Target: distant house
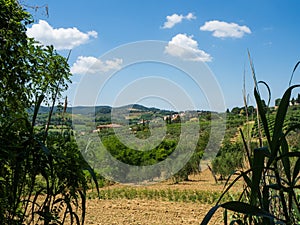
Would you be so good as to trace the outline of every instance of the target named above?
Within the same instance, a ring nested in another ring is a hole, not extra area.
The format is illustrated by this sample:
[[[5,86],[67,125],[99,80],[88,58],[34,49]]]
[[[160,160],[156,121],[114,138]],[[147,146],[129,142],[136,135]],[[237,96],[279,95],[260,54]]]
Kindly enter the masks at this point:
[[[119,128],[123,126],[119,124],[105,124],[103,125],[99,125],[95,128],[98,128],[95,130],[100,131],[105,129],[114,128]]]
[[[168,123],[175,122],[179,122],[180,120],[180,115],[176,113],[177,114],[167,115],[169,116],[164,116],[164,121],[166,121]]]

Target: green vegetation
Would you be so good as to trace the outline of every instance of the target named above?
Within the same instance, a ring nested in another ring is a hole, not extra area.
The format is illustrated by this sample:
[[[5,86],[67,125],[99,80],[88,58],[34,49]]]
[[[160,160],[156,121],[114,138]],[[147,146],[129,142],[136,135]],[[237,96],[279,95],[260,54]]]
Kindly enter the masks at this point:
[[[176,202],[188,202],[204,204],[212,204],[218,200],[221,194],[220,192],[214,191],[198,191],[190,190],[168,189],[164,189],[160,190],[143,188],[123,188],[101,189],[100,192],[100,199],[139,199],[156,200]],[[231,195],[227,194],[224,198],[229,201],[238,198],[238,194]],[[91,199],[98,197],[98,193],[90,192],[88,194],[88,198]]]
[[[42,46],[26,36],[26,26],[32,22],[31,15],[24,11],[17,0],[0,0],[0,77],[0,220],[2,224],[64,224],[68,220],[72,224],[84,224],[86,200],[97,196],[104,199],[126,198],[157,199],[167,201],[209,203],[217,202],[201,223],[206,225],[219,207],[225,208],[224,221],[226,225],[228,218],[228,211],[232,211],[230,220],[231,224],[300,224],[299,182],[300,160],[299,148],[300,128],[300,95],[293,97],[291,91],[300,85],[290,86],[281,99],[276,99],[274,108],[270,108],[261,98],[257,85],[265,82],[255,82],[254,94],[257,104],[257,111],[253,106],[237,107],[227,111],[227,120],[225,136],[220,151],[212,163],[213,172],[222,179],[234,177],[234,181],[226,187],[224,193],[196,191],[162,190],[124,188],[106,189],[99,190],[98,181],[103,186],[109,183],[100,175],[103,171],[97,169],[97,175],[92,169],[100,160],[105,161],[105,157],[101,148],[105,148],[114,158],[126,164],[137,166],[153,165],[163,161],[174,153],[180,140],[185,140],[197,136],[197,143],[194,147],[186,140],[179,149],[179,155],[193,148],[193,154],[185,166],[172,177],[174,184],[188,179],[189,174],[201,172],[200,163],[209,142],[213,145],[217,145],[211,137],[212,121],[224,122],[222,113],[198,111],[192,112],[176,112],[137,105],[126,106],[115,109],[107,106],[67,108],[67,98],[64,103],[62,93],[67,90],[71,75],[67,60],[56,52],[52,46]],[[158,145],[150,149],[145,145],[143,151],[137,151],[139,146],[125,146],[110,125],[118,126],[121,133],[130,131],[137,138],[143,141],[151,137],[151,131],[162,131],[166,127],[166,133]],[[230,188],[242,179],[245,184],[243,191],[234,195],[229,194]],[[197,134],[188,133],[181,137],[182,127],[189,131],[196,123],[201,129]],[[123,171],[122,180],[132,181],[137,177],[128,177],[129,171]],[[86,144],[87,137],[98,138],[104,146],[99,145],[91,140]],[[158,123],[150,124],[153,118],[165,119],[163,124]],[[89,150],[90,156],[85,155],[85,159],[79,149]],[[115,168],[110,165],[102,169],[113,173]],[[111,114],[116,109],[118,113],[116,118],[111,118]],[[97,191],[86,193],[91,188]],[[85,161],[88,157],[90,165]],[[114,119],[119,123],[114,124]]]
[[[218,154],[214,160],[212,162],[212,168],[215,173],[220,174],[220,179],[222,180],[231,175],[234,174],[237,169],[242,168],[243,164],[244,153],[241,144],[237,142],[233,143],[229,142],[224,142]]]
[[[85,170],[90,171],[93,177],[92,170],[84,160],[78,148],[71,131],[69,120],[65,113],[67,105],[60,105],[61,111],[53,118],[54,107],[62,97],[61,93],[66,90],[70,81],[70,74],[67,59],[61,56],[50,46],[37,45],[33,39],[28,39],[25,32],[26,26],[32,22],[31,17],[16,0],[0,0],[0,78],[0,183],[0,218],[1,224],[63,224],[67,219],[72,224],[84,224],[87,183]],[[37,119],[39,110],[42,103],[48,105],[49,110],[42,122]],[[53,120],[60,129],[52,130],[50,124]],[[30,117],[28,109],[32,110]]]
[[[138,121],[143,121],[143,122],[130,125],[130,133],[127,125],[125,125],[118,128],[118,135],[126,137],[126,135],[132,135],[141,140],[143,144],[137,143],[130,146],[123,143],[115,133],[113,128],[104,128],[98,132],[98,140],[97,137],[97,133],[90,133],[93,128],[87,128],[85,135],[79,135],[76,139],[81,149],[86,149],[86,141],[87,137],[94,141],[90,141],[88,148],[89,152],[93,155],[89,158],[92,165],[100,161],[105,161],[103,153],[105,148],[114,158],[129,165],[142,166],[149,165],[153,165],[164,160],[172,154],[173,154],[176,148],[178,152],[175,154],[180,154],[180,152],[187,151],[187,148],[191,148],[194,152],[189,162],[173,177],[175,183],[176,183],[182,180],[187,180],[189,174],[199,172],[200,170],[199,164],[209,139],[210,123],[207,119],[201,119],[200,126],[201,126],[201,130],[198,141],[195,148],[188,143],[184,143],[182,147],[179,150],[178,145],[179,139],[191,139],[190,134],[182,135],[182,128],[188,131],[190,126],[195,126],[194,123],[199,123],[197,116],[195,121],[188,121],[183,123],[175,122],[173,119],[171,123],[166,121],[162,124],[157,124],[151,125],[153,130],[151,132],[148,120],[143,119],[143,115],[150,114],[152,109],[146,112],[146,108],[142,108],[145,110],[138,115],[136,111],[134,113]],[[153,141],[159,143],[152,148],[152,142],[147,145],[147,139],[151,134],[150,132],[158,133],[165,132],[162,141],[160,136],[159,138]],[[129,181],[135,178],[128,177],[129,171],[123,171],[122,179]],[[159,115],[163,118],[163,113],[156,109],[156,113],[155,116]],[[111,165],[107,165],[107,168],[102,168],[106,171],[113,168]],[[97,144],[100,140],[103,145]],[[121,121],[126,120],[123,117]],[[142,180],[142,174],[138,174],[140,175]],[[101,174],[101,171],[97,171]]]
[[[275,114],[270,114],[272,110],[266,110],[266,106],[261,98],[258,87],[258,83],[267,84],[264,82],[256,82],[253,66],[251,60],[251,66],[255,83],[254,95],[256,100],[259,117],[255,128],[259,140],[257,148],[252,148],[247,144],[247,140],[243,137],[244,147],[247,154],[247,169],[239,171],[239,174],[231,184],[229,184],[223,194],[212,209],[207,214],[201,224],[207,224],[218,208],[225,208],[224,219],[224,224],[228,223],[228,218],[232,224],[299,224],[300,220],[299,186],[300,156],[298,148],[291,148],[288,141],[289,135],[299,134],[300,124],[293,118],[294,112],[289,113],[289,109],[296,110],[293,108],[289,107],[293,88],[300,87],[300,85],[290,86],[286,91],[280,101],[277,100],[278,108]],[[238,180],[244,180],[244,190],[237,201],[227,201],[223,199],[224,196]],[[234,212],[229,219],[228,216],[228,211]],[[294,72],[299,64],[298,62],[293,71]]]

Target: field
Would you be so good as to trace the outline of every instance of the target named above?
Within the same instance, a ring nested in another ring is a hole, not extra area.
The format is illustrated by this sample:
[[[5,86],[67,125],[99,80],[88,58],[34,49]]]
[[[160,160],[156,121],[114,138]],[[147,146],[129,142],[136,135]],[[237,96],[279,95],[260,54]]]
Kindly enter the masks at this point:
[[[120,200],[92,200],[87,202],[88,211],[87,212],[86,225],[94,225],[131,224],[138,225],[147,224],[160,225],[183,224],[199,224],[210,206],[210,205],[191,203],[184,203],[159,201],[151,200],[152,201],[144,200],[127,200],[124,199]]]
[[[199,224],[209,209],[213,206],[218,194],[222,191],[225,183],[220,183],[216,184],[212,176],[208,170],[204,170],[201,174],[190,177],[191,181],[182,182],[178,184],[173,184],[169,181],[150,186],[124,186],[119,184],[106,187],[101,189],[102,193],[107,193],[105,198],[100,199],[92,198],[87,201],[86,225],[129,224],[135,224],[133,225],[146,224],[160,225],[167,224]],[[221,220],[222,216],[221,209],[214,218],[211,224],[222,224]],[[192,193],[197,193],[205,195],[202,199],[194,199],[190,197]],[[162,197],[161,193],[172,193],[174,198],[169,198],[168,196]],[[241,190],[241,185],[239,184],[233,191]],[[125,196],[121,194],[125,192],[134,194]],[[145,193],[140,196],[139,193]],[[176,193],[179,197],[176,199]],[[108,192],[111,196],[107,196]]]

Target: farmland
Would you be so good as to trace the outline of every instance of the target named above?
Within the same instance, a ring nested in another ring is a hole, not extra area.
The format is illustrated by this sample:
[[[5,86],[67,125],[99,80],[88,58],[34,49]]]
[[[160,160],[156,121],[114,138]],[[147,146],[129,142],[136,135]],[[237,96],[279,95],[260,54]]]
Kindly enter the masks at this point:
[[[213,206],[220,194],[224,186],[224,182],[216,184],[208,169],[202,173],[196,176],[191,176],[189,181],[182,182],[178,184],[167,181],[159,184],[148,186],[131,186],[115,185],[107,187],[101,189],[101,198],[99,199],[93,197],[94,192],[89,194],[91,198],[87,202],[87,213],[86,224],[94,225],[99,224],[162,224],[199,224],[207,212],[208,209]],[[221,223],[222,212],[221,209],[213,221],[217,224]],[[241,190],[241,183],[235,188],[235,192]],[[231,199],[235,196],[231,196],[226,199]]]
[[[240,152],[243,157],[243,147],[236,145],[242,141],[240,136],[239,129],[245,132],[249,129],[249,135],[252,145],[256,146],[258,133],[260,132],[255,118],[255,114],[252,114],[253,120],[247,121],[242,108],[227,112],[226,130],[221,149],[221,152],[227,152],[232,159],[226,158],[224,154],[219,153],[216,158],[221,166],[213,168],[218,179],[224,178],[216,183],[212,174],[208,169],[201,171],[192,166],[187,170],[179,171],[180,180],[176,175],[165,181],[152,185],[124,185],[113,182],[108,182],[100,178],[100,182],[102,186],[98,195],[93,185],[86,196],[88,196],[87,205],[86,224],[197,224],[201,221],[207,212],[217,201],[223,191],[226,178],[236,170],[243,169],[244,165],[240,164],[230,168],[226,171],[222,168],[232,163],[232,161],[238,159],[233,157],[232,151]],[[138,165],[156,163],[152,159],[161,160],[165,159],[159,155],[155,155],[155,153],[164,154],[166,158],[171,153],[159,151],[154,149],[151,155],[137,155],[130,149],[120,143],[116,145],[118,141],[115,136],[113,129],[109,128],[95,133],[102,141],[106,143],[105,147],[111,150],[115,157],[127,163]],[[153,113],[150,109],[144,107],[141,111],[134,110],[134,116],[125,118],[130,120],[130,126],[136,130],[134,134],[143,140],[149,137],[147,122],[146,118],[150,118]],[[163,140],[169,145],[160,146],[161,149],[172,151],[172,143],[176,146],[178,135],[181,126],[184,126],[186,122],[174,121],[167,125],[167,134],[168,140]],[[203,112],[198,112],[197,117],[201,126],[200,138],[209,138],[209,132],[212,117],[217,118],[219,113]],[[80,132],[84,132],[78,139],[79,147],[84,138],[87,133],[91,133],[92,129],[87,114],[76,114],[72,116],[81,124],[80,128]],[[298,106],[290,106],[288,113],[288,119],[285,123],[285,129],[298,121],[300,115]],[[243,188],[242,183],[237,183],[230,192],[223,200],[237,200]],[[294,150],[298,149],[298,133],[294,132],[289,135],[288,140]],[[268,113],[268,118],[270,125],[274,124],[276,110],[273,108]],[[213,221],[217,224],[220,224],[222,220],[222,209],[215,216]],[[201,152],[205,147],[207,140],[202,140],[195,151]],[[158,109],[155,109],[157,114],[161,116],[175,114],[177,112],[165,112],[160,114]],[[112,121],[101,120],[101,122],[96,122],[94,126],[98,126],[102,124],[108,124]],[[101,113],[101,118],[108,118],[109,110],[105,113]],[[193,117],[185,121],[193,121]],[[200,161],[195,161],[191,163],[197,164]],[[133,117],[136,121],[131,121]],[[101,174],[101,170],[96,172]],[[154,129],[161,129],[157,127]]]

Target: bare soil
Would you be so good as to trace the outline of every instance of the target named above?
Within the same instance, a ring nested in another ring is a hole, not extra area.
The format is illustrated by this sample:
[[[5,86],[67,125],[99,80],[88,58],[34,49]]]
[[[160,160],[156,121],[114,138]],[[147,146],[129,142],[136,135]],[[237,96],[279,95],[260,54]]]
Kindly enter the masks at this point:
[[[160,200],[134,199],[130,200],[126,199],[115,199],[111,200],[89,199],[87,202],[86,225],[111,225],[115,224],[134,225],[160,225],[193,224],[200,224],[200,223],[206,214],[213,205],[185,202],[172,202]],[[224,187],[224,182],[216,184],[212,176],[208,170],[207,170],[198,175],[190,177],[191,181],[184,182],[177,184],[173,184],[169,181],[154,185],[149,186],[135,187],[136,188],[146,188],[159,190],[163,189],[192,190],[217,191],[222,191]],[[210,224],[222,224],[222,210],[219,210],[213,218]],[[241,185],[237,185],[232,191],[241,191]],[[122,185],[117,185],[109,186],[108,189],[122,187]]]
[[[211,205],[198,204],[194,203],[172,202],[145,200],[134,199],[132,200],[121,199],[117,200],[89,200],[87,203],[88,210],[86,216],[86,225],[100,225],[127,224],[142,225],[146,224],[157,225],[192,224],[199,224],[211,207]],[[213,219],[214,224],[221,224],[220,213],[218,213],[218,216]]]

